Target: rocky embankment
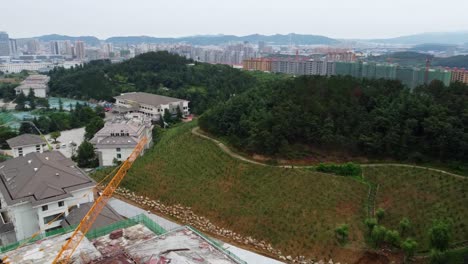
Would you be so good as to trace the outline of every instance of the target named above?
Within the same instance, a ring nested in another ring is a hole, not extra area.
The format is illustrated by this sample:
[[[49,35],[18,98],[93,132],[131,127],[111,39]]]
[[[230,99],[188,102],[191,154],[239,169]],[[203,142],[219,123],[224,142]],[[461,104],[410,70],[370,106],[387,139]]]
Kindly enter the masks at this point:
[[[331,260],[326,261],[322,260],[309,259],[304,256],[296,256],[286,255],[278,249],[273,248],[273,246],[267,242],[258,240],[249,236],[245,236],[224,228],[219,227],[210,222],[207,218],[195,214],[190,207],[186,207],[181,205],[165,205],[158,201],[152,200],[147,197],[140,196],[124,188],[119,187],[116,191],[116,193],[127,199],[132,201],[144,208],[150,209],[172,217],[177,219],[184,224],[192,226],[202,231],[226,238],[239,244],[247,245],[278,259],[289,263],[312,264],[323,264],[327,263],[331,264],[335,263]]]

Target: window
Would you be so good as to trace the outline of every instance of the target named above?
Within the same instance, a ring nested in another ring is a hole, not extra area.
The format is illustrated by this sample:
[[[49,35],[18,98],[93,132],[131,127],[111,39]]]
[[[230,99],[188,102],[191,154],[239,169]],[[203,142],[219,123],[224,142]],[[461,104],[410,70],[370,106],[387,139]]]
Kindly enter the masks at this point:
[[[41,145],[36,145],[36,152],[40,152],[41,150]]]
[[[42,211],[47,211],[48,209],[48,205],[44,205],[43,207],[42,205]]]
[[[121,159],[121,154],[119,154],[121,153],[117,154],[117,159]]]
[[[53,220],[55,221],[53,222],[59,221],[63,219],[64,219],[64,214],[59,213],[57,214],[51,215],[43,218],[44,224],[46,224],[52,221]]]
[[[58,204],[59,207],[63,207],[64,205],[64,201],[59,201]]]
[[[121,151],[121,148],[116,148],[116,151],[119,152]]]

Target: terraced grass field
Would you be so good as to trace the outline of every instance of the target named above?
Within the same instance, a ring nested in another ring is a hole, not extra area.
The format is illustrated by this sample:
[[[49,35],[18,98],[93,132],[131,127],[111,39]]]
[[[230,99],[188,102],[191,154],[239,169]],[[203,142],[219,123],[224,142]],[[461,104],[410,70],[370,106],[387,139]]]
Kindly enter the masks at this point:
[[[380,207],[386,209],[386,214],[383,220],[383,225],[397,230],[399,222],[403,217],[408,217],[412,223],[412,231],[410,235],[417,239],[420,244],[419,250],[424,250],[428,248],[428,237],[427,233],[434,219],[446,219],[450,218],[453,222],[453,243],[468,240],[468,179],[451,176],[429,170],[400,167],[385,166],[381,167],[368,167],[364,168],[364,174],[366,179],[379,184],[376,200],[376,207]]]
[[[366,215],[365,202],[368,190],[368,186],[349,178],[324,174],[305,170],[276,168],[245,163],[232,158],[220,150],[214,143],[191,134],[190,130],[197,124],[192,123],[180,125],[167,131],[153,149],[137,160],[133,167],[122,183],[126,188],[169,204],[179,203],[191,207],[197,214],[207,217],[217,225],[229,228],[235,232],[265,240],[285,253],[310,256],[333,256],[340,247],[335,243],[334,228],[340,224],[345,223],[350,224],[350,246],[362,246],[362,222]]]

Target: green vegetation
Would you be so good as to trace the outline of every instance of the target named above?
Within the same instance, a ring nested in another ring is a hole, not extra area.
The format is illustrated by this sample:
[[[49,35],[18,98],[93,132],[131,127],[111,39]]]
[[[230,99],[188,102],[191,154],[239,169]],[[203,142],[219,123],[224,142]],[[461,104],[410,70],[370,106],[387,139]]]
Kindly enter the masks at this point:
[[[307,170],[279,168],[249,164],[231,158],[210,141],[192,135],[190,131],[196,124],[191,123],[177,125],[162,134],[153,148],[138,159],[122,183],[123,187],[168,204],[180,203],[191,208],[199,214],[205,216],[218,225],[229,228],[238,233],[266,240],[276,247],[291,254],[326,255],[333,249],[337,248],[334,231],[337,226],[345,222],[349,224],[349,241],[351,245],[362,245],[361,236],[363,227],[362,220],[365,216],[364,204],[368,190],[368,186],[348,177],[333,176]],[[105,170],[95,175],[97,181],[105,175]]]
[[[58,139],[61,135],[62,134],[58,131],[53,131],[55,132],[50,133],[51,138],[55,141],[53,142],[57,142],[57,137]]]
[[[309,156],[314,156],[314,151],[342,152],[344,157],[355,156],[366,156],[374,159],[387,158],[417,162],[432,161],[455,161],[459,163],[468,160],[468,134],[465,129],[468,125],[468,120],[465,116],[468,111],[468,86],[457,83],[446,88],[441,82],[434,81],[429,85],[416,88],[411,91],[398,82],[389,80],[360,80],[349,77],[337,77],[304,76],[293,79],[282,80],[259,86],[214,107],[201,116],[199,122],[201,128],[214,135],[227,138],[232,145],[247,152],[286,157],[309,150]]]
[[[99,161],[94,150],[94,146],[89,142],[87,141],[83,141],[83,143],[78,147],[78,151],[76,156],[72,157],[72,159],[76,162],[77,162],[78,166],[84,168],[94,168],[98,166],[99,165]]]
[[[411,228],[405,229],[404,236],[410,236],[416,239],[420,244],[420,250],[424,250],[430,247],[430,237],[428,233],[432,226],[433,219],[443,219],[450,220],[453,231],[452,242],[459,242],[465,240],[468,236],[468,226],[466,220],[468,217],[468,181],[463,178],[459,178],[428,170],[412,168],[388,166],[382,167],[367,167],[363,168],[365,177],[369,181],[379,185],[376,200],[376,206],[385,209],[385,215],[379,223],[389,228],[396,229],[401,228],[401,222],[405,217],[411,221]]]
[[[102,99],[111,100],[112,96],[125,92],[132,92],[136,91],[147,92],[187,99],[191,102],[190,108],[192,112],[199,114],[218,103],[224,101],[257,85],[256,78],[246,73],[224,65],[213,65],[201,63],[189,64],[194,63],[182,57],[164,52],[149,52],[118,64],[113,64],[104,60],[92,61],[82,66],[78,66],[72,69],[56,68],[50,72],[51,79],[49,83],[52,95],[58,95],[71,98],[84,99]]]
[[[96,116],[92,118],[86,126],[85,129],[85,139],[89,140],[92,139],[97,132],[104,127],[104,121],[101,117],[97,116]]]
[[[362,171],[360,165],[352,163],[338,164],[330,164],[320,163],[316,168],[316,170],[320,172],[331,173],[343,176],[361,176]]]
[[[349,226],[346,224],[342,224],[335,229],[335,233],[337,237],[340,242],[340,243],[344,243],[348,240],[349,232]]]
[[[86,126],[90,126],[88,136],[95,133],[94,130],[100,126],[100,122],[95,119],[101,119],[102,114],[100,108],[93,109],[89,106],[76,103],[74,109],[68,112],[57,110],[44,110],[46,109],[36,110],[34,113],[40,116],[32,119],[27,119],[27,121],[33,122],[40,131],[44,134],[56,131],[60,131],[72,129]],[[32,125],[28,123],[21,123],[19,130],[19,134],[29,133],[34,134],[38,133],[36,129],[32,127]]]
[[[418,247],[418,243],[414,240],[410,238],[408,238],[402,242],[400,246],[402,249],[405,255],[405,259],[404,260],[405,262],[414,255],[415,252],[417,247]]]

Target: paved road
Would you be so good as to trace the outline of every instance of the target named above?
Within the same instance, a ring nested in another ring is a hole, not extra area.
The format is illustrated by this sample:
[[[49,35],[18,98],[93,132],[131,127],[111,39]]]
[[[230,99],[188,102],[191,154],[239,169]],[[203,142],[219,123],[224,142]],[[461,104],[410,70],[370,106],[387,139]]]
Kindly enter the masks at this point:
[[[123,216],[129,218],[141,214],[145,214],[152,220],[168,231],[181,226],[181,225],[154,214],[148,212],[138,207],[116,198],[110,198],[109,203],[117,212]],[[223,243],[223,247],[239,257],[250,264],[281,264],[284,263],[255,253],[247,250],[242,249],[230,244],[220,241]]]
[[[84,128],[79,128],[63,131],[61,131],[61,136],[57,139],[60,143],[60,145],[65,144],[66,144],[66,146],[59,149],[55,149],[57,144],[54,144],[50,143],[54,149],[54,150],[58,150],[67,157],[71,157],[74,151],[77,151],[78,147],[83,141],[84,140],[85,128],[83,127]],[[76,147],[74,147],[75,149],[74,148],[70,146],[70,142],[72,142],[76,143]],[[49,135],[45,135],[46,139],[49,140],[50,138],[50,133]]]

